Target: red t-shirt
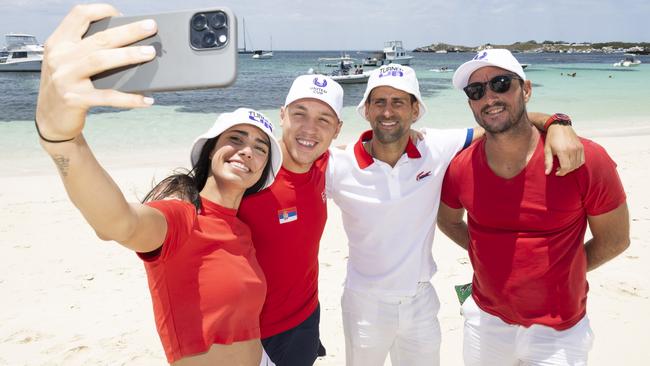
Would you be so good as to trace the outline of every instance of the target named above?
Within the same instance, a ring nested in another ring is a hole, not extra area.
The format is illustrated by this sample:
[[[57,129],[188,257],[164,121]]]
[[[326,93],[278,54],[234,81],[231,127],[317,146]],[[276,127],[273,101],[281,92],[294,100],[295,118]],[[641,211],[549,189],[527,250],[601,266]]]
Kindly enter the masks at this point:
[[[192,203],[176,200],[165,200],[146,203],[164,214],[168,226],[165,240],[160,250],[150,253],[138,253],[144,262],[153,304],[156,326],[169,363],[187,356],[205,352],[214,344],[224,344],[260,338],[259,317],[265,296],[266,286],[264,275],[256,260],[249,228],[236,217],[236,210],[223,207],[202,198],[203,209],[198,215]]]
[[[301,174],[293,173],[283,168],[279,172],[272,186],[267,189],[243,199],[237,215],[250,226],[258,260],[266,276],[268,287],[266,299],[260,318],[261,337],[266,338],[293,328],[301,323],[314,312],[318,304],[318,254],[320,241],[327,218],[327,211],[325,191],[325,172],[329,156],[327,151],[312,166],[308,172]]]
[[[451,208],[466,208],[470,238],[469,255],[474,269],[473,286],[473,297],[481,309],[500,318],[506,322],[526,326],[540,324],[563,330],[575,325],[585,315],[588,286],[586,278],[586,257],[584,247],[584,236],[587,225],[587,217],[606,213],[620,206],[625,200],[625,194],[614,163],[603,148],[590,140],[582,139],[586,160],[585,165],[564,177],[544,174],[543,135],[532,157],[522,172],[510,179],[504,179],[494,174],[488,165],[484,147],[485,140],[480,141],[459,154],[451,163],[443,184],[442,201]]]

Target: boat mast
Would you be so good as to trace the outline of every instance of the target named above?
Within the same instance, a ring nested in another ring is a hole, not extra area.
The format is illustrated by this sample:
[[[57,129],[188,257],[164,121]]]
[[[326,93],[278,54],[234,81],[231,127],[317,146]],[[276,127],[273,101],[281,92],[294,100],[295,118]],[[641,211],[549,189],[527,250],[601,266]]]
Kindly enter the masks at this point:
[[[242,17],[243,25],[243,31],[244,45],[244,49],[245,53],[247,51],[246,40],[246,35],[245,22],[245,18]]]

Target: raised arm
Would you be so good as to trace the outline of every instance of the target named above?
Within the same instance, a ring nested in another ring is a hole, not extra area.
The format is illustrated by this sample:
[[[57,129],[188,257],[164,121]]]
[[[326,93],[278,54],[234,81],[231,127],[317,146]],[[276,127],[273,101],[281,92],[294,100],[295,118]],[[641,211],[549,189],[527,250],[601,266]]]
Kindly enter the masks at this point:
[[[607,213],[596,216],[588,216],[588,222],[593,238],[585,243],[585,248],[587,259],[587,271],[590,271],[609,261],[624,251],[630,245],[629,228],[629,214],[627,204],[623,203],[617,208]]]
[[[150,47],[123,47],[155,33],[155,23],[143,21],[104,31],[87,38],[81,39],[91,22],[105,17],[118,15],[117,10],[108,5],[96,4],[75,6],[47,41],[45,47],[35,121],[38,129],[42,147],[52,158],[58,169],[62,181],[71,200],[102,239],[116,241],[136,251],[145,252],[158,248],[163,242],[167,227],[164,216],[159,211],[139,203],[129,204],[120,190],[108,174],[97,161],[82,134],[88,109],[95,106],[107,106],[129,108],[150,106],[153,101],[139,95],[127,94],[112,90],[96,90],[90,80],[91,76],[108,69],[151,60],[156,53]]]
[[[455,209],[448,206],[441,201],[437,218],[437,224],[440,230],[452,240],[461,247],[467,250],[469,246],[469,236],[467,224],[463,220],[465,209]]]

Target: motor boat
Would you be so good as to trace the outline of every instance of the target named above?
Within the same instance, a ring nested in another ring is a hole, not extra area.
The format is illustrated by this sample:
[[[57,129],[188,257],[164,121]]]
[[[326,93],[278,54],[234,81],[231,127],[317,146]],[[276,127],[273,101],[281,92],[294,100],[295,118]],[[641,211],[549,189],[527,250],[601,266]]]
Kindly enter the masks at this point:
[[[613,66],[618,67],[627,67],[638,66],[642,62],[634,57],[635,55],[630,54],[626,54],[624,59],[619,61],[619,62],[614,63]]]
[[[345,53],[338,58],[324,58],[329,62],[325,63],[326,68],[327,67],[334,67],[338,68],[343,67],[354,67],[352,66],[356,64],[356,59],[352,58],[349,54]]]
[[[326,75],[341,84],[356,84],[367,83],[370,76],[370,71],[363,71],[362,65],[358,64],[356,59],[348,57],[345,59],[352,62],[350,63],[346,63],[340,58],[319,58],[317,69],[310,68],[307,73],[310,74],[317,74]],[[324,72],[323,71],[322,65],[332,65],[333,63],[339,66],[332,71]]]
[[[451,72],[455,70],[446,66],[443,66],[439,68],[434,68],[430,69],[430,71],[442,73]]]
[[[365,66],[379,66],[377,65],[381,62],[380,61],[377,57],[368,57],[364,58],[362,63],[364,67]]]
[[[402,45],[402,41],[388,41],[384,43],[383,55],[383,59],[382,61],[384,65],[387,64],[395,63],[403,65],[409,65],[414,56],[407,55]]]
[[[43,46],[39,44],[34,36],[25,34],[11,34],[5,35],[6,47],[0,53],[0,71],[17,72],[17,71],[40,72],[43,58]]]

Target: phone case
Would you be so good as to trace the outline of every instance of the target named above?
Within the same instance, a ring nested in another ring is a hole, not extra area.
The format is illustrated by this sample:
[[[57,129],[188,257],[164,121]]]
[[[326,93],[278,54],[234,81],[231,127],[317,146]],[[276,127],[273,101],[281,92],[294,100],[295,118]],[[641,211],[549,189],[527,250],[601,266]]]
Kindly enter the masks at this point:
[[[221,7],[137,16],[107,18],[92,23],[84,37],[86,37],[106,29],[144,19],[153,19],[157,22],[158,31],[156,35],[135,43],[133,45],[153,45],[156,49],[157,56],[150,62],[113,69],[96,75],[92,78],[94,86],[99,89],[115,89],[126,92],[138,92],[138,93],[211,88],[228,86],[235,81],[237,72],[237,24],[235,16],[228,8]],[[190,37],[191,21],[193,16],[198,13],[220,11],[226,14],[228,41],[222,48],[197,50],[192,46]]]

